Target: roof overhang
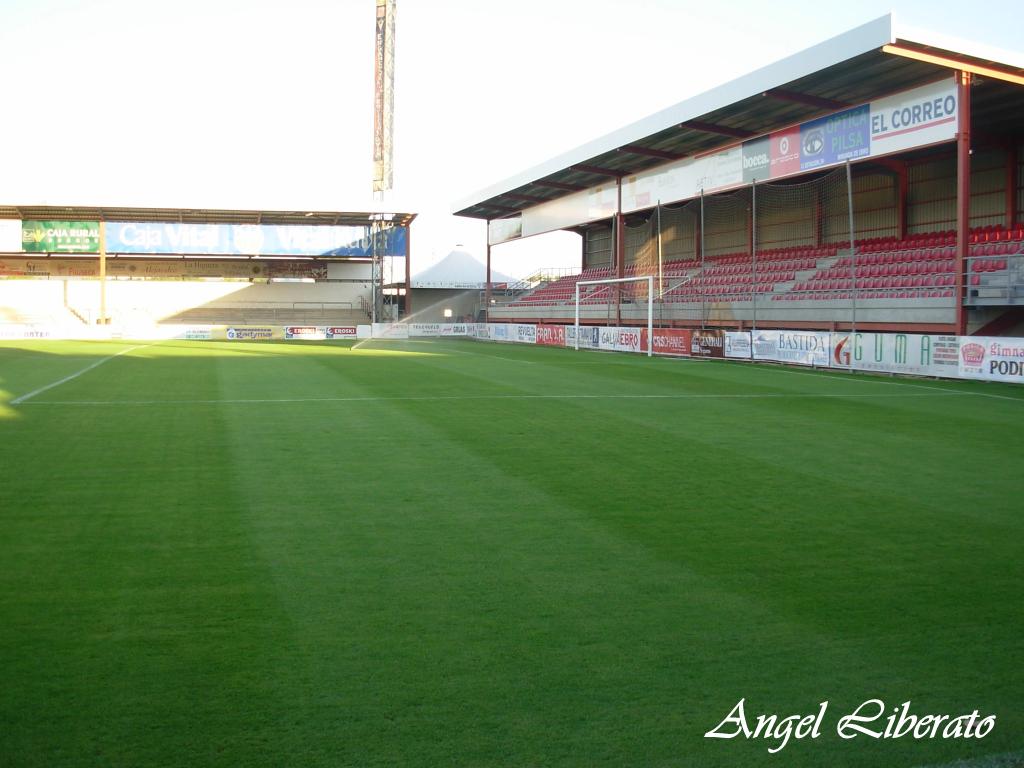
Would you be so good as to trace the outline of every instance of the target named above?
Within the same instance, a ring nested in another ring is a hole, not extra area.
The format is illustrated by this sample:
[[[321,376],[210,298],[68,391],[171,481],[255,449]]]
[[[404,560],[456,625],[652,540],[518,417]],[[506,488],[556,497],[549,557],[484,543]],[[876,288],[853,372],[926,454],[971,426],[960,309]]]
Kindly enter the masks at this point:
[[[58,220],[199,224],[318,226],[369,226],[379,222],[396,226],[408,226],[416,217],[415,213],[308,211],[157,208],[67,206],[44,205],[0,205],[0,219],[16,219],[34,221]]]
[[[742,77],[684,101],[477,192],[453,206],[454,215],[490,220],[515,216],[526,208],[675,160],[702,155],[741,141],[934,81],[961,68],[989,81],[1019,85],[1024,81],[1024,56],[897,25],[889,14]],[[978,103],[975,117],[998,129],[1016,130],[1016,103],[1008,109],[996,98]],[[1024,94],[1021,90],[1019,107],[1024,108]]]

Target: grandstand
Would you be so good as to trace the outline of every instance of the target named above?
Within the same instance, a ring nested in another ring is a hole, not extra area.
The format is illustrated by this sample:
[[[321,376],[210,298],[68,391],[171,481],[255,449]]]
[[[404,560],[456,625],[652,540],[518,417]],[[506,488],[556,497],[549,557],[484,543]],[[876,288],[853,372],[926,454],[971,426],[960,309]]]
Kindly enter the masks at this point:
[[[159,324],[190,325],[272,324],[277,325],[349,325],[368,322],[383,310],[381,261],[386,257],[401,258],[407,267],[401,293],[408,282],[408,228],[415,214],[18,206],[0,207],[0,219],[16,225],[0,230],[0,323],[68,329],[104,325],[142,329]],[[67,232],[78,232],[81,238],[70,243]]]
[[[477,193],[455,206],[455,214],[488,221],[488,253],[502,243],[559,230],[578,232],[582,241],[580,270],[518,297],[487,297],[491,322],[572,322],[577,281],[645,275],[658,276],[658,321],[666,325],[739,329],[762,327],[892,330],[966,334],[1012,327],[1024,290],[1024,141],[1017,116],[1024,113],[1024,63],[1020,57],[905,29],[887,16],[625,127]],[[625,291],[598,285],[582,292],[583,323],[639,324],[643,316]]]

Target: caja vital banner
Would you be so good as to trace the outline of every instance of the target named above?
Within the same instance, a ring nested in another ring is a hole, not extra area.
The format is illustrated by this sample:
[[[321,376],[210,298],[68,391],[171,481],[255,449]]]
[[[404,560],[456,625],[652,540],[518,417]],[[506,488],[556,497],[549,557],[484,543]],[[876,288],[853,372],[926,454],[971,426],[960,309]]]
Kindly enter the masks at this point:
[[[108,253],[212,255],[283,255],[310,256],[325,255],[360,258],[368,258],[374,255],[374,241],[367,227],[341,226],[243,225],[154,223],[111,223],[106,226],[106,245]],[[406,227],[393,227],[377,235],[376,242],[376,255],[404,257],[407,243]]]
[[[957,336],[939,335],[884,333],[858,333],[851,336],[847,333],[832,333],[831,338],[831,366],[859,370],[934,376],[956,376],[959,348]]]
[[[960,337],[958,375],[963,378],[1016,383],[1024,383],[1024,339],[996,337]]]

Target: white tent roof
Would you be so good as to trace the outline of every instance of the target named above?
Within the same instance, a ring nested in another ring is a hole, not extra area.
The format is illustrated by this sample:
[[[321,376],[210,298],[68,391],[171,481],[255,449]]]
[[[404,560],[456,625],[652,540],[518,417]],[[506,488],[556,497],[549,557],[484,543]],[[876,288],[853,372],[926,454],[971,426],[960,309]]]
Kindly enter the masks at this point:
[[[466,251],[454,250],[441,261],[413,275],[411,280],[413,288],[483,288],[486,281],[486,266]],[[496,272],[492,270],[492,283],[514,282],[515,278]]]

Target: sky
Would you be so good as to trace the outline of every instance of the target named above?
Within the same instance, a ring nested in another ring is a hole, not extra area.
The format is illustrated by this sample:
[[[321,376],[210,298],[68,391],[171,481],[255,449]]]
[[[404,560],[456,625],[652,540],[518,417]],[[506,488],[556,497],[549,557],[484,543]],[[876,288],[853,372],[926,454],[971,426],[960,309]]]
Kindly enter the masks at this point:
[[[54,204],[366,211],[374,205],[372,190],[374,0],[0,0],[0,71],[5,71],[6,107],[0,115],[0,204]],[[748,1],[691,3],[686,0],[522,0],[507,3],[461,0],[397,0],[394,189],[384,197],[384,208],[420,214],[412,229],[412,272],[422,271],[458,246],[483,260],[486,246],[485,223],[450,216],[455,201],[634,121],[892,11],[904,23],[1019,53],[1024,12],[1018,2],[979,0],[968,5],[914,0],[861,0],[856,4]],[[540,268],[579,265],[581,244],[574,234],[554,233],[492,248],[494,268],[521,278]]]

